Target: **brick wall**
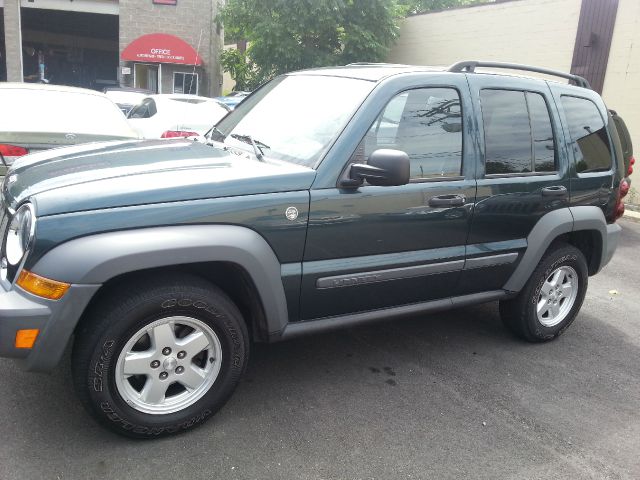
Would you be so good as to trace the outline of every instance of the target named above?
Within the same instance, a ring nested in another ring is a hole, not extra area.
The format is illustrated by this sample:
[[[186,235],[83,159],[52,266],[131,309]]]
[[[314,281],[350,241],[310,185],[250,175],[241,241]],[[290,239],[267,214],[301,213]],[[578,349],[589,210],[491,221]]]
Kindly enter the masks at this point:
[[[4,0],[3,16],[5,36],[5,45],[7,80],[11,82],[21,82],[23,79],[22,65],[20,19],[20,0]]]
[[[162,5],[154,5],[151,0],[120,0],[119,5],[120,38],[119,47],[120,54],[130,42],[145,34],[158,33],[172,34],[181,38],[191,45],[194,49],[198,49],[203,62],[203,68],[198,68],[200,85],[199,94],[207,96],[220,95],[222,76],[218,59],[218,50],[220,46],[220,39],[216,30],[215,17],[217,13],[218,0],[179,0],[176,6]],[[133,74],[123,76],[122,82],[131,85],[133,81]],[[164,93],[171,92],[168,89],[171,84],[163,81]],[[166,75],[170,74],[171,67],[162,70],[167,70]],[[185,71],[184,68],[193,69],[185,66],[179,71]],[[121,67],[126,64],[121,61]],[[164,71],[163,78],[167,78]]]

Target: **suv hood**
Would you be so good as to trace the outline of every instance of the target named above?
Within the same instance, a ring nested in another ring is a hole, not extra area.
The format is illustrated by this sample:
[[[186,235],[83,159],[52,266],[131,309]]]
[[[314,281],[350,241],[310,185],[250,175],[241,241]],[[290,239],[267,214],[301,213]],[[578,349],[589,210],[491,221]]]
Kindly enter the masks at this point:
[[[316,175],[313,169],[289,163],[269,160],[262,162],[244,151],[223,149],[221,144],[211,146],[188,139],[96,143],[52,150],[22,157],[9,171],[3,185],[3,195],[7,204],[14,208],[29,197],[34,202],[39,216],[132,205],[180,201],[229,196],[301,190],[309,189]]]

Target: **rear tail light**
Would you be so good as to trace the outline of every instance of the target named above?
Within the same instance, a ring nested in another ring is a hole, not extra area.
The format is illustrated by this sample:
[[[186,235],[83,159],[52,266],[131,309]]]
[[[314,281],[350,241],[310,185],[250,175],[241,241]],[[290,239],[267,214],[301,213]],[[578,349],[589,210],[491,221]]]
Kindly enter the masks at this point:
[[[621,200],[623,198],[628,194],[630,187],[629,183],[625,180],[622,180],[620,184],[620,192],[619,194]]]
[[[169,130],[164,132],[161,136],[161,138],[172,138],[187,137],[198,136],[199,134],[195,132],[189,131],[181,131]]]
[[[631,157],[629,164],[628,170],[627,172],[627,176],[630,176],[633,172],[633,166],[635,163],[635,158],[633,157]]]
[[[25,155],[29,153],[28,149],[23,147],[14,145],[6,144],[0,144],[0,154],[10,163],[14,159]]]
[[[624,197],[628,194],[630,187],[629,183],[623,179],[620,183],[617,198],[617,200],[614,211],[613,220],[614,222],[623,216],[625,212],[625,206],[623,200]]]

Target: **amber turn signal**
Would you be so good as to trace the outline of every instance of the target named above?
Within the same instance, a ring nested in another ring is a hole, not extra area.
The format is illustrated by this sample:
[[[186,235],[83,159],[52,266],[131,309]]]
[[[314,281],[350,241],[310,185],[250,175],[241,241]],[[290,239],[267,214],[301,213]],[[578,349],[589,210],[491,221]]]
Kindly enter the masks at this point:
[[[15,343],[15,348],[25,348],[29,349],[33,347],[34,344],[39,333],[39,329],[21,329],[16,332]]]
[[[20,273],[17,283],[24,290],[37,296],[53,300],[57,300],[63,297],[71,285],[69,284],[45,278],[25,270]]]

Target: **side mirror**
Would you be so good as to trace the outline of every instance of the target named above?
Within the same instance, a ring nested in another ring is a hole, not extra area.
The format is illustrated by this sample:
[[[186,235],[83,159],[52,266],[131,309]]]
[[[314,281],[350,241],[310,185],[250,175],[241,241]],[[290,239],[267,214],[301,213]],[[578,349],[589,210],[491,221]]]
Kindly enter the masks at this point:
[[[369,184],[379,186],[391,186],[404,185],[409,183],[410,173],[410,160],[408,155],[404,151],[389,149],[378,149],[371,154],[367,164],[352,164],[350,171],[350,179],[359,183],[365,179]]]

